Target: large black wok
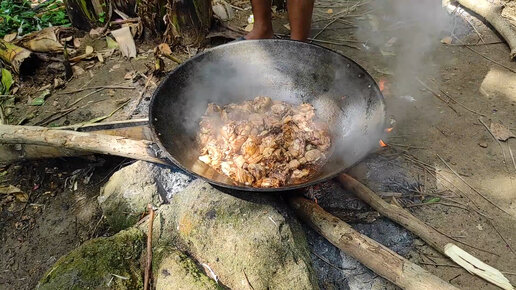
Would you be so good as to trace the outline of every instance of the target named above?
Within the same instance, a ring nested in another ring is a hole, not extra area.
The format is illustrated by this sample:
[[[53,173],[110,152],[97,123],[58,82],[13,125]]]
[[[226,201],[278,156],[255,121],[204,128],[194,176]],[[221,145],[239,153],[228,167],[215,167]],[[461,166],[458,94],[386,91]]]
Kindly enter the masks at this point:
[[[150,124],[156,142],[163,152],[163,156],[185,171],[202,178],[213,184],[230,188],[251,191],[275,191],[288,190],[307,186],[335,176],[366,156],[371,150],[377,147],[384,128],[385,113],[383,96],[371,76],[360,66],[346,57],[333,51],[316,45],[286,40],[258,40],[234,42],[211,49],[189,60],[170,73],[156,90],[152,98],[150,109]],[[196,138],[199,121],[209,102],[224,104],[253,98],[261,95],[293,103],[307,102],[314,105],[318,117],[323,118],[330,126],[332,133],[333,153],[319,175],[304,183],[277,188],[257,188],[235,184],[232,180],[198,160],[199,153]]]

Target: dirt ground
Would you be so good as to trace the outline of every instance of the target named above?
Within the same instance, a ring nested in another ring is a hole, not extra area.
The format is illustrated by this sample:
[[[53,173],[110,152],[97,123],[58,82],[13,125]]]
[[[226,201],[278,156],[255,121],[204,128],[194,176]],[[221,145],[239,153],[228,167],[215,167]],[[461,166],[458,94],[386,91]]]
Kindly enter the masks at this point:
[[[512,139],[502,143],[506,161],[500,147],[481,122],[499,122],[516,132],[516,96],[501,93],[488,94],[479,88],[489,72],[496,70],[512,74],[507,68],[516,70],[516,63],[509,61],[509,49],[505,43],[469,46],[441,44],[440,40],[453,33],[465,43],[477,43],[478,35],[467,22],[454,20],[454,26],[429,36],[431,42],[421,54],[425,55],[409,63],[399,62],[412,56],[404,54],[403,45],[418,46],[410,33],[400,35],[399,28],[388,28],[380,23],[389,20],[388,14],[365,5],[352,12],[355,16],[347,18],[355,27],[339,22],[318,34],[327,23],[326,19],[344,7],[340,1],[318,1],[315,12],[312,36],[317,35],[317,39],[345,44],[318,43],[340,52],[363,66],[377,81],[385,86],[384,95],[393,129],[384,139],[388,146],[379,150],[380,154],[402,156],[407,162],[403,164],[420,178],[420,187],[412,191],[424,201],[439,196],[440,202],[424,202],[415,206],[409,204],[411,212],[430,225],[456,239],[459,244],[485,262],[504,272],[512,284],[516,284],[516,169],[511,160],[508,145],[516,152],[516,140]],[[59,257],[88,239],[110,233],[101,220],[95,201],[100,188],[113,171],[131,161],[119,158],[98,156],[85,158],[73,158],[25,162],[0,168],[0,185],[17,185],[30,196],[28,202],[20,202],[11,196],[0,196],[0,256],[0,289],[33,289],[41,276]],[[45,125],[59,126],[84,122],[107,115],[125,105],[103,121],[121,120],[145,116],[145,110],[136,106],[146,82],[145,78],[125,79],[126,74],[133,72],[148,73],[154,64],[153,54],[148,52],[152,45],[140,45],[140,57],[129,62],[116,54],[103,63],[91,62],[93,66],[69,82],[65,88],[54,92],[41,107],[27,106],[29,96],[34,95],[43,84],[33,85],[28,80],[20,90],[21,97],[12,113],[17,123],[25,118],[24,124],[39,124],[91,91],[69,94],[60,94],[84,87],[110,85],[131,86],[135,89],[106,89],[78,103],[82,107]],[[468,273],[424,244],[417,242],[408,257],[439,277],[462,289],[496,289],[498,288]],[[486,42],[499,41],[498,36],[480,21],[466,16]],[[277,33],[288,34],[286,14],[278,12],[273,19]],[[243,27],[250,10],[239,11],[233,25]],[[143,97],[143,105],[155,86],[152,82]],[[249,7],[246,1],[232,1],[236,6]],[[176,65],[167,61],[166,70],[172,70]],[[181,52],[179,58],[188,59],[188,52]],[[494,82],[501,88],[507,84]],[[437,93],[444,102],[427,89]],[[426,163],[424,171],[418,164]],[[83,68],[91,63],[82,63]],[[491,218],[487,219],[477,211]]]

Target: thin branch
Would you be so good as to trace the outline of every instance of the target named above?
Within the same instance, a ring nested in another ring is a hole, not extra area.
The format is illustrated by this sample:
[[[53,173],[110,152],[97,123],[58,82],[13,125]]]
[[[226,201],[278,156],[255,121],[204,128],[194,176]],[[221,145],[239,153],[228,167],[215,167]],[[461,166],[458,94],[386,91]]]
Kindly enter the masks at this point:
[[[145,269],[144,278],[144,290],[146,290],[150,288],[150,278],[152,263],[152,240],[153,224],[155,212],[152,205],[148,203],[148,207],[150,219],[148,228],[147,241],[147,253]]]
[[[484,122],[481,118],[477,119],[480,121],[483,126],[487,129],[490,134],[498,144],[502,152],[503,156],[503,162],[507,167],[506,161],[506,157],[505,152],[501,143],[491,130]]]
[[[58,93],[61,94],[70,94],[80,92],[85,90],[89,90],[106,89],[135,89],[135,87],[129,86],[118,86],[116,85],[112,86],[106,85],[108,86],[100,86],[83,88],[71,91]]]
[[[488,57],[481,53],[475,50],[469,46],[465,45],[464,47],[468,49],[478,55],[485,59],[506,69],[514,73],[516,73],[516,70],[505,65]],[[452,36],[462,44],[464,44],[461,40],[454,35]]]
[[[457,173],[438,153],[437,156],[457,177],[475,192],[492,205],[512,217],[512,214],[507,211],[498,205],[481,193]]]
[[[463,104],[460,102],[459,102],[453,98],[447,93],[444,90],[440,89],[441,92],[447,97],[462,107],[468,111],[478,115],[481,116],[485,117],[486,115],[483,114],[475,111],[467,107]]]
[[[451,106],[450,102],[443,99],[440,94],[439,94],[433,90],[431,88],[418,78],[416,76],[416,79],[422,86],[433,94],[433,95],[446,104],[457,114],[460,115],[456,109],[452,106]]]

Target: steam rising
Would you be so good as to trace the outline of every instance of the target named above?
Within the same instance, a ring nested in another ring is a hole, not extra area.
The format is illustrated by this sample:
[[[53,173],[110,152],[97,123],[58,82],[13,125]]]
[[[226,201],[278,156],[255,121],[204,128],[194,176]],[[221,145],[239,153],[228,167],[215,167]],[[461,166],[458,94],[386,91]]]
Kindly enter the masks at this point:
[[[366,154],[378,147],[378,141],[383,131],[385,115],[383,104],[377,96],[378,92],[371,79],[353,63],[333,53],[305,44],[280,45],[273,41],[245,42],[233,44],[193,60],[182,68],[181,77],[176,78],[175,91],[180,97],[172,105],[174,114],[180,115],[181,129],[172,133],[189,135],[187,139],[183,136],[172,136],[171,153],[176,148],[188,147],[188,150],[179,150],[176,154],[172,154],[184,167],[201,175],[222,183],[231,184],[227,177],[216,172],[198,160],[197,144],[191,144],[198,132],[200,118],[204,113],[209,102],[224,105],[253,99],[257,96],[266,96],[293,104],[305,102],[311,103],[316,110],[316,116],[326,122],[332,132],[333,153],[324,169],[322,178],[332,175],[362,159]]]
[[[420,84],[415,80],[416,76],[423,80],[429,79],[437,70],[441,60],[433,58],[432,54],[440,45],[440,39],[450,31],[453,25],[450,17],[442,7],[441,1],[431,0],[383,0],[370,2],[370,8],[374,10],[368,16],[369,25],[360,25],[356,36],[372,48],[379,48],[387,63],[388,69],[395,77],[391,82],[391,94],[398,97],[388,110],[398,118],[404,117],[408,104],[413,100],[417,102],[421,101],[420,94]]]

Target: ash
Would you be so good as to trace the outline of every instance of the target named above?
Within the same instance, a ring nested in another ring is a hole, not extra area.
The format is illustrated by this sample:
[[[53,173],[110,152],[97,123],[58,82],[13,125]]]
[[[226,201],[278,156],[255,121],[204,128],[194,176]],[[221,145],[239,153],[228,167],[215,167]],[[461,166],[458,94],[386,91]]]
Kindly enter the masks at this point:
[[[155,165],[156,174],[154,174],[156,183],[160,188],[160,192],[166,193],[161,196],[166,197],[167,203],[173,195],[181,191],[189,185],[194,179],[194,177],[174,166]]]

